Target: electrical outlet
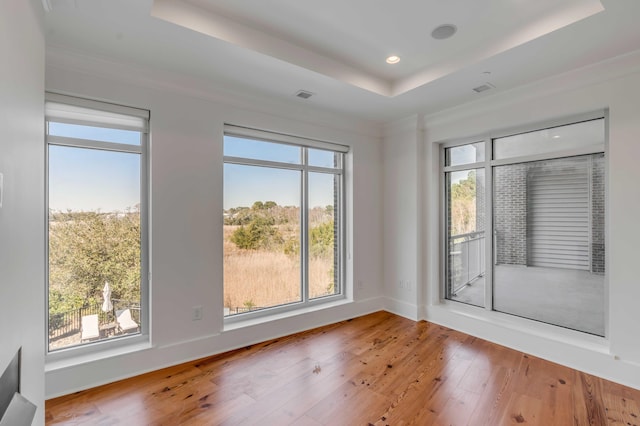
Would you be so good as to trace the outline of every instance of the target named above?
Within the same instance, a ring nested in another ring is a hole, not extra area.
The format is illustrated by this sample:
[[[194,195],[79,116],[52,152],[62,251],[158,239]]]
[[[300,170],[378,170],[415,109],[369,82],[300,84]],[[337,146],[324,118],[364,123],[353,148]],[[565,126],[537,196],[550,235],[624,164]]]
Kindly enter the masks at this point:
[[[192,320],[194,321],[201,320],[202,318],[202,306],[194,306],[192,309]]]

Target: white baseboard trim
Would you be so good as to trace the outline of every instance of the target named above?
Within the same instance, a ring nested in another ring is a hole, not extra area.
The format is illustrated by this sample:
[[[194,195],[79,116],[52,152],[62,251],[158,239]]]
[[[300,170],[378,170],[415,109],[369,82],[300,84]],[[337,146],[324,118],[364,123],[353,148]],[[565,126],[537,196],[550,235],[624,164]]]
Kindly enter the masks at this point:
[[[384,309],[389,312],[394,314],[414,321],[418,321],[421,319],[418,305],[402,301],[392,298],[388,297],[384,299]]]

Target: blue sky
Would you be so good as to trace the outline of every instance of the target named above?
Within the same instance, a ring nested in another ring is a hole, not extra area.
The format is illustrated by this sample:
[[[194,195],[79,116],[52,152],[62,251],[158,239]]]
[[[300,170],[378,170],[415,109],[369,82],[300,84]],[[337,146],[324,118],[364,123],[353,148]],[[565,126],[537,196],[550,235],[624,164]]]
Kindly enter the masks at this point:
[[[49,149],[49,208],[58,211],[123,211],[140,203],[140,154],[57,146],[51,145]],[[300,171],[225,164],[224,169],[224,208],[250,206],[256,201],[274,201],[280,205],[300,206]],[[294,146],[249,140],[230,137],[225,137],[225,155],[300,164],[300,148]],[[50,123],[49,133],[55,135],[136,145],[140,143],[140,134],[136,132],[54,123]],[[333,204],[333,174],[309,173],[309,203],[311,207]],[[333,152],[310,149],[309,154],[309,164],[333,167]]]
[[[301,171],[251,166],[224,164],[224,210],[234,207],[249,207],[256,201],[273,201],[280,205],[287,206],[299,206],[300,200]],[[295,146],[275,143],[252,140],[229,136],[225,136],[224,143],[224,155],[296,164],[301,164],[301,148]],[[313,208],[317,206],[324,207],[333,203],[333,174],[309,173],[309,206]],[[333,167],[334,157],[333,152],[314,149],[308,149],[309,164],[317,166]]]
[[[124,153],[50,145],[49,150],[49,208],[58,211],[123,211],[138,204],[140,199],[140,155],[135,153]],[[71,137],[135,145],[140,145],[140,132],[55,123],[49,123],[49,131],[51,135]]]

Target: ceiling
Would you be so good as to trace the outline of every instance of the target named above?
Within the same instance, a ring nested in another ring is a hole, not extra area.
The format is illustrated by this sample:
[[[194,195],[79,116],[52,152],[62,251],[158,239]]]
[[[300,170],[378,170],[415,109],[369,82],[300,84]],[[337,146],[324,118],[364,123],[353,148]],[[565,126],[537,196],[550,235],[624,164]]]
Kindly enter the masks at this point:
[[[640,0],[427,0],[202,0],[43,0],[51,5],[45,19],[49,53],[64,52],[92,56],[151,70],[157,70],[196,82],[206,89],[232,91],[242,94],[311,106],[386,123],[418,112],[429,113],[640,49]],[[437,40],[430,35],[441,24],[454,24],[458,31],[449,39]],[[313,92],[311,99],[303,100],[294,96],[299,89]],[[494,88],[480,94],[471,89],[488,83]],[[402,60],[393,66],[384,61],[389,55],[397,55]]]

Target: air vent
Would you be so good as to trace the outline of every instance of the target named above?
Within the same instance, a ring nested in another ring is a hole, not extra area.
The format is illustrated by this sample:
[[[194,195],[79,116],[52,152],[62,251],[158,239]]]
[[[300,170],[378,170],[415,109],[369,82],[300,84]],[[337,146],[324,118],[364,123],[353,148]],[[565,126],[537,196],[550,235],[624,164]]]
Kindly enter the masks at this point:
[[[489,83],[486,83],[484,84],[474,88],[473,89],[475,92],[480,93],[494,88],[496,87]]]
[[[308,91],[302,90],[300,90],[294,95],[302,99],[307,99],[314,95],[314,93]]]

